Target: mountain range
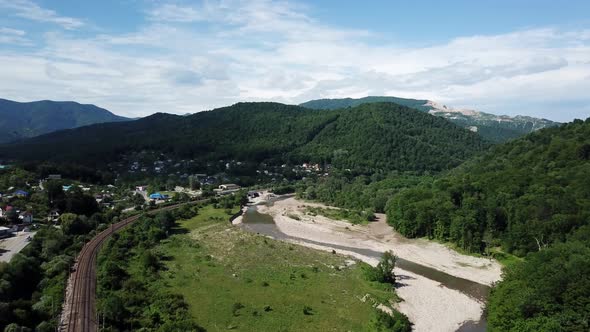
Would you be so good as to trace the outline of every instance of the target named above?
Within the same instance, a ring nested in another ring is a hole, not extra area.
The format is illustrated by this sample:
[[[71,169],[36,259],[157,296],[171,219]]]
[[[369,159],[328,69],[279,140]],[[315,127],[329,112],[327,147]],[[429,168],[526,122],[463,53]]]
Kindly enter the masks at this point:
[[[524,116],[518,116],[512,117],[504,115],[496,115],[469,109],[458,109],[446,106],[430,100],[411,99],[383,96],[370,96],[357,99],[350,98],[336,99],[323,99],[313,100],[300,104],[300,106],[313,109],[322,109],[324,110],[358,106],[365,103],[380,102],[391,102],[416,109],[430,114],[448,119],[450,121],[477,133],[485,139],[492,142],[502,142],[511,139],[517,138],[542,128],[559,126],[561,124],[550,120]]]
[[[105,109],[92,105],[84,104],[68,101],[64,102],[52,101],[47,100],[23,103],[4,99],[0,99],[0,143],[4,143],[36,136],[64,129],[69,129],[98,123],[128,121],[130,119],[116,115]]]
[[[391,103],[372,103],[349,108],[319,112],[298,106],[275,103],[239,103],[231,106],[184,116],[165,114],[160,113],[133,121],[98,124],[81,128],[55,132],[0,147],[0,156],[5,159],[40,161],[72,162],[91,165],[116,161],[131,151],[150,151],[182,159],[193,159],[202,163],[221,160],[237,160],[246,162],[282,164],[306,162],[331,163],[340,168],[371,172],[376,170],[437,171],[454,167],[472,155],[486,148],[487,144],[477,134],[459,127],[442,118],[431,116],[411,108]]]

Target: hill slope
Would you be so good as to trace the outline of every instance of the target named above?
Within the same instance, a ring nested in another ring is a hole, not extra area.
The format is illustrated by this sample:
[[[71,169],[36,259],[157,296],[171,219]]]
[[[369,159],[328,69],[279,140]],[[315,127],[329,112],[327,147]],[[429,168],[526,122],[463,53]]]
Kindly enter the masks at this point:
[[[319,162],[334,163],[336,167],[343,167],[369,171],[376,169],[425,170],[440,170],[455,166],[468,157],[483,149],[486,145],[478,136],[446,121],[399,105],[388,103],[363,105],[355,108],[322,112],[278,103],[239,103],[232,106],[186,116],[158,114],[131,122],[101,124],[49,134],[21,142],[0,147],[0,153],[3,158],[12,157],[22,160],[37,160],[72,161],[89,164],[100,163],[117,160],[130,151],[151,150],[182,158],[189,158],[201,161],[216,161],[220,159],[273,163],[298,162]]]
[[[2,99],[0,99],[0,142],[7,142],[36,136],[60,130],[74,128],[97,123],[125,121],[130,119],[118,116],[106,110],[93,105],[87,105],[71,102],[40,101],[23,103]]]
[[[506,268],[504,279],[492,292],[488,308],[488,331],[585,331],[589,329],[590,283],[590,176],[590,118],[585,121],[578,120],[560,127],[543,129],[508,143],[496,146],[482,155],[466,163],[438,180],[425,183],[421,186],[400,192],[388,202],[387,212],[390,223],[404,235],[415,237],[426,236],[452,242],[465,250],[505,256],[499,249],[527,258],[522,262],[515,262]]]
[[[456,109],[448,107],[429,100],[421,100],[382,96],[371,96],[357,99],[348,98],[340,99],[322,99],[309,101],[301,104],[299,106],[315,109],[322,109],[326,110],[358,106],[365,103],[378,102],[392,102],[445,118],[461,126],[476,132],[486,139],[492,142],[501,142],[519,137],[539,129],[556,126],[560,124],[549,120],[523,116],[510,117],[505,115],[501,116],[467,109]]]
[[[495,147],[481,156],[469,161],[433,184],[404,192],[390,202],[390,219],[395,227],[407,236],[427,236],[453,241],[466,250],[481,251],[486,245],[490,247],[501,245],[506,250],[521,256],[556,241],[563,240],[570,231],[587,223],[590,218],[590,159],[590,121],[578,121],[560,127],[543,129],[516,140]]]

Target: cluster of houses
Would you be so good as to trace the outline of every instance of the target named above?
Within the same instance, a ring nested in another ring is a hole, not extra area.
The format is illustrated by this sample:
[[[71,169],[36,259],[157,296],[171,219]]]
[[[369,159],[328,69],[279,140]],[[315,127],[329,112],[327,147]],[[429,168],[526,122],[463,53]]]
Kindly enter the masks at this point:
[[[2,208],[0,208],[0,219],[11,219],[13,226],[10,227],[0,226],[0,239],[12,236],[12,234],[18,231],[29,227],[33,222],[34,218],[32,212],[28,211],[21,211],[9,205]]]

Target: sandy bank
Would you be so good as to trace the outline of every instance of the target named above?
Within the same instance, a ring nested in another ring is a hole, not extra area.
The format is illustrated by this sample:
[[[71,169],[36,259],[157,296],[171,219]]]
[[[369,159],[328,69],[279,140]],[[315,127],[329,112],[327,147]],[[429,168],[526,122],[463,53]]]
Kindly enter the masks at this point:
[[[291,198],[275,202],[273,206],[258,206],[259,212],[272,215],[281,231],[288,235],[315,241],[358,248],[363,248],[381,252],[393,250],[398,257],[439,270],[451,275],[487,285],[499,280],[501,276],[501,265],[494,260],[463,255],[440,244],[423,239],[406,239],[394,231],[387,223],[384,215],[378,215],[378,221],[369,223],[369,225],[351,225],[350,222],[334,220],[321,216],[311,216],[305,214],[305,206],[322,206],[321,204],[304,202]],[[297,214],[300,220],[296,220],[289,217]]]
[[[381,252],[391,250],[400,258],[433,268],[451,275],[484,284],[490,284],[500,279],[501,267],[497,262],[485,259],[462,255],[442,245],[421,239],[416,240],[406,239],[395,232],[386,222],[384,215],[379,215],[379,220],[368,225],[353,226],[349,222],[333,220],[322,216],[305,215],[305,206],[324,206],[320,204],[299,201],[293,198],[276,201],[273,206],[258,206],[259,212],[272,215],[281,232],[291,236],[327,244],[321,245],[299,242],[295,243],[321,250],[332,250],[330,244],[355,248],[368,249]],[[483,303],[456,290],[447,288],[435,281],[408,271],[396,268],[396,273],[399,277],[398,294],[404,301],[396,305],[399,310],[407,315],[414,324],[414,331],[455,331],[466,321],[479,319],[483,309]],[[373,265],[378,264],[376,259],[356,253],[335,249],[340,253],[352,256]],[[299,220],[288,217],[297,215]]]

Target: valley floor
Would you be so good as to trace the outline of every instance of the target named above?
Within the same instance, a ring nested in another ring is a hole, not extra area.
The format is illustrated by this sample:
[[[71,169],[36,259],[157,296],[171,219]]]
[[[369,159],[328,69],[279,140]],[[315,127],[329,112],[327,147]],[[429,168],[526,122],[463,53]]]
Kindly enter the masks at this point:
[[[156,249],[165,257],[166,271],[161,272],[161,277],[154,287],[164,287],[174,293],[182,294],[195,321],[209,331],[235,330],[244,331],[364,331],[378,310],[373,307],[379,303],[394,304],[396,297],[390,286],[367,281],[363,273],[362,264],[346,257],[274,240],[233,227],[227,222],[229,215],[222,209],[206,206],[201,208],[197,216],[189,220],[180,221],[178,233],[163,241]]]
[[[399,257],[405,260],[436,269],[450,275],[482,284],[489,285],[501,279],[501,266],[493,260],[462,255],[440,244],[421,239],[405,239],[387,225],[385,215],[378,215],[378,221],[365,225],[353,225],[349,222],[334,220],[318,215],[313,216],[306,213],[308,206],[326,207],[320,204],[304,202],[292,198],[282,199],[269,206],[259,204],[258,212],[272,215],[280,231],[290,236],[315,242],[293,241],[305,246],[326,250],[336,249],[339,253],[348,254],[371,264],[377,264],[376,258],[354,252],[338,249],[344,247],[367,249],[380,252],[391,250]],[[398,304],[398,309],[407,315],[413,323],[415,331],[455,331],[466,321],[476,321],[480,319],[484,305],[482,301],[459,291],[445,287],[438,282],[414,273],[397,268],[395,273],[402,279],[396,293],[404,300]]]

